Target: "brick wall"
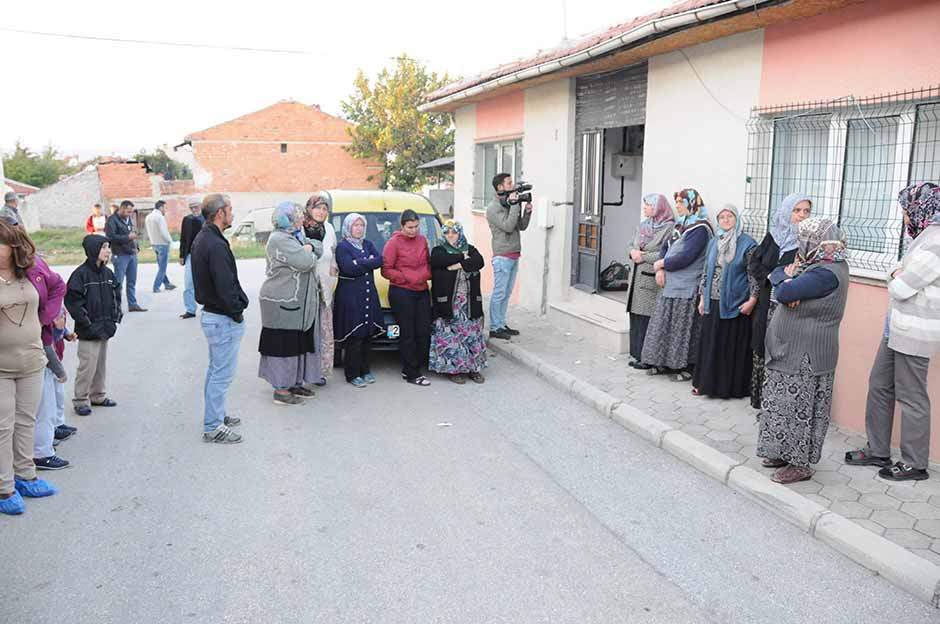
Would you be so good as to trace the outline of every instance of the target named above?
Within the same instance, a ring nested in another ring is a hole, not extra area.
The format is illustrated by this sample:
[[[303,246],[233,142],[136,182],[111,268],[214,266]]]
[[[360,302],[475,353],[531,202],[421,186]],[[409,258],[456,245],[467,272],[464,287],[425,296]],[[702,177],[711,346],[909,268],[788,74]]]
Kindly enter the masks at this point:
[[[375,162],[352,158],[343,148],[351,142],[346,129],[353,126],[341,119],[322,112],[318,106],[309,106],[296,102],[280,102],[267,108],[188,136],[192,146],[199,191],[259,193],[279,193],[308,192],[329,188],[366,189],[379,187],[382,166]]]
[[[205,143],[193,141],[195,158],[203,169],[210,173],[211,181],[201,190],[223,192],[290,192],[313,191],[330,188],[367,189],[377,188],[381,181],[381,167],[369,161],[352,158],[340,144],[287,143],[287,153],[281,153],[281,143]]]
[[[145,197],[149,198],[153,196],[153,187],[150,177],[142,163],[115,163],[102,163],[97,166],[101,187],[101,196],[104,201],[109,202],[122,200],[128,198],[140,198]]]
[[[180,195],[193,194],[197,191],[193,180],[164,180],[161,178],[159,183],[161,195]]]

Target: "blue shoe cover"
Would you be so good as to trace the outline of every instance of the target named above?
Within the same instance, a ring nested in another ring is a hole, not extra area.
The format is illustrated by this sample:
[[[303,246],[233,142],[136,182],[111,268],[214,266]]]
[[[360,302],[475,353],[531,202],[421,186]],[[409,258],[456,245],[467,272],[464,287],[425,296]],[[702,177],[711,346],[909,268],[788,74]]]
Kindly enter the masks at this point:
[[[15,480],[15,488],[20,494],[27,497],[36,498],[50,496],[59,493],[57,489],[45,480],[39,479],[32,481],[28,481],[17,478]]]
[[[25,513],[25,504],[21,495],[15,491],[12,496],[6,499],[0,499],[0,513],[10,515],[17,515]]]

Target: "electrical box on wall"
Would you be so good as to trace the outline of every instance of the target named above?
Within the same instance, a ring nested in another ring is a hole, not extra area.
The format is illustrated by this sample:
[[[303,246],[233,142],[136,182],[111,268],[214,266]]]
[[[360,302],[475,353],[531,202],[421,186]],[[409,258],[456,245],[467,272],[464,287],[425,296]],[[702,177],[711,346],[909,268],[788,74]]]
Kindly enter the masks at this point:
[[[634,154],[626,153],[615,153],[611,155],[610,172],[613,177],[619,177],[631,180],[635,180],[638,174],[642,157]]]

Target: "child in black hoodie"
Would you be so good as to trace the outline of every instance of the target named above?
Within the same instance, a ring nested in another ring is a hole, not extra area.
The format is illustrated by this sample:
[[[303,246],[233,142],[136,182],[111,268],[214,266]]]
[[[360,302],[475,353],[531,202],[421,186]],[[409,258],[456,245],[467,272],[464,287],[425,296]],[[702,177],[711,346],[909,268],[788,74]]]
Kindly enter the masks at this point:
[[[98,235],[85,236],[82,244],[88,259],[69,276],[65,301],[66,308],[75,322],[75,331],[78,336],[78,367],[75,380],[73,406],[76,413],[83,416],[91,415],[91,406],[113,407],[117,403],[107,397],[105,389],[107,346],[108,340],[116,333],[117,325],[122,319],[120,284],[107,264],[111,257],[110,245],[106,237]]]

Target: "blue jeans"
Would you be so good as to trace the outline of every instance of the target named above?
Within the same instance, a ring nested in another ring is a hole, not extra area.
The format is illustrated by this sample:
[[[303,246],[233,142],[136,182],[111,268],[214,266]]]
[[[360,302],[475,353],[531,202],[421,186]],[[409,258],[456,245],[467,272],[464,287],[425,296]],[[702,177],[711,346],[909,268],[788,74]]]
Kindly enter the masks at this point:
[[[209,361],[204,390],[204,432],[212,432],[223,424],[226,413],[225,406],[226,394],[235,374],[240,343],[245,331],[244,322],[238,323],[226,316],[203,311],[201,318],[201,325],[209,346]]]
[[[191,314],[196,314],[197,310],[197,303],[195,297],[193,280],[191,255],[185,259],[184,282],[183,302],[184,300],[185,311]]]
[[[126,296],[128,307],[137,307],[138,303],[136,297],[136,286],[138,262],[137,254],[132,254],[128,255],[114,255],[113,259],[115,278],[119,285],[126,279]]]
[[[64,385],[60,383],[50,369],[46,368],[43,371],[43,390],[37,414],[34,435],[34,457],[43,458],[55,455],[53,444],[55,427],[64,423],[64,410],[65,404]]]
[[[166,274],[167,267],[170,251],[170,245],[153,245],[152,247],[156,255],[157,263],[157,272],[153,286],[154,292],[158,291],[161,285],[168,287],[172,285]]]
[[[492,263],[494,274],[494,285],[490,301],[490,331],[503,328],[507,326],[506,316],[510,297],[513,290],[518,269],[518,260],[502,256],[494,256]]]

